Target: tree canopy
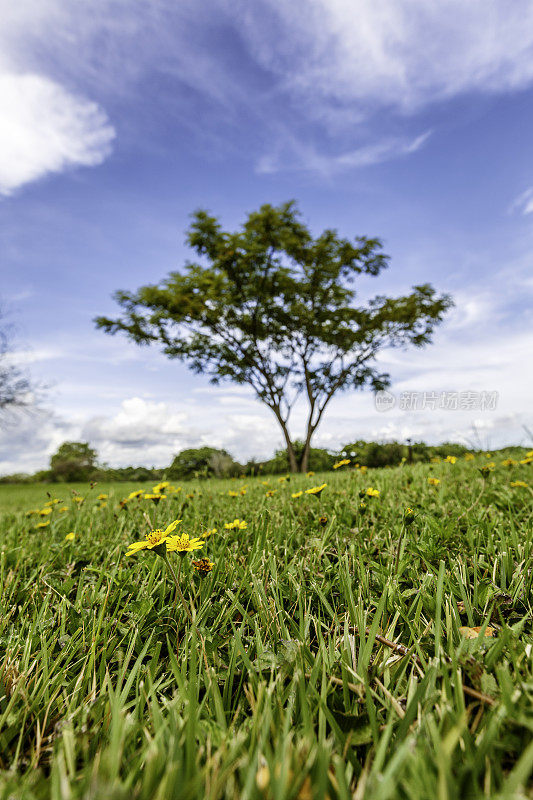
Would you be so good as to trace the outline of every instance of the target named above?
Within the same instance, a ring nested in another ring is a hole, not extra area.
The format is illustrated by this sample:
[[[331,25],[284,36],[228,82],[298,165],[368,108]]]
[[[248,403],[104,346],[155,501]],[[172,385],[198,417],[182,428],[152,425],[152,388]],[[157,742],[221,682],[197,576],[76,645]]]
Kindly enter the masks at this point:
[[[214,384],[224,379],[251,386],[260,400],[272,410],[283,432],[291,470],[306,470],[312,436],[335,392],[368,387],[375,391],[389,386],[389,376],[379,370],[375,357],[384,347],[425,346],[452,302],[448,295],[438,295],[430,284],[416,285],[409,294],[397,297],[377,295],[364,304],[358,303],[354,282],[358,276],[377,276],[389,264],[379,239],[360,236],[351,241],[329,228],[314,238],[293,201],[276,206],[266,205],[248,215],[239,231],[224,231],[218,219],[202,209],[194,213],[186,240],[199,259],[170,274],[161,284],[144,286],[134,292],[120,291],[114,296],[123,312],[119,318],[98,317],[95,323],[109,333],[122,332],[139,345],[158,344],[167,356],[185,361],[193,371],[207,374]],[[308,415],[302,455],[298,460],[288,426],[292,408],[302,395],[308,400]]]
[[[32,387],[28,378],[19,367],[11,361],[13,347],[9,328],[4,321],[4,316],[0,308],[0,412],[22,407],[27,405],[32,392]]]
[[[86,442],[77,442],[67,441],[62,444],[54,455],[50,458],[50,475],[52,480],[60,482],[79,481],[85,481],[90,479],[96,468],[97,452]]]

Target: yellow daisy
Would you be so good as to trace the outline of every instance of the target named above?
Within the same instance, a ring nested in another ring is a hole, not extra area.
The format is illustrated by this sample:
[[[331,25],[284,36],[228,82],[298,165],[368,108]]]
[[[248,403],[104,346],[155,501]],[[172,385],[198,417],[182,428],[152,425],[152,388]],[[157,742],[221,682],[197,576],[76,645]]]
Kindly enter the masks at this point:
[[[145,540],[139,542],[135,542],[129,545],[129,549],[126,555],[130,555],[144,549],[153,549],[164,543],[168,537],[174,530],[180,524],[181,520],[174,520],[165,530],[159,529],[153,530],[147,535]]]
[[[232,522],[224,524],[225,529],[230,530],[236,529],[239,530],[245,530],[247,527],[247,523],[243,520],[237,518]]]
[[[305,490],[305,493],[311,495],[319,496],[324,489],[327,485],[327,483],[324,483],[324,484],[310,488],[310,489]]]
[[[177,536],[172,536],[166,539],[167,552],[181,552],[179,553],[191,552],[195,550],[200,549],[204,546],[205,542],[200,538],[190,538],[188,534],[184,533]]]
[[[333,469],[338,469],[342,467],[343,466],[350,464],[350,459],[343,459],[333,464]]]

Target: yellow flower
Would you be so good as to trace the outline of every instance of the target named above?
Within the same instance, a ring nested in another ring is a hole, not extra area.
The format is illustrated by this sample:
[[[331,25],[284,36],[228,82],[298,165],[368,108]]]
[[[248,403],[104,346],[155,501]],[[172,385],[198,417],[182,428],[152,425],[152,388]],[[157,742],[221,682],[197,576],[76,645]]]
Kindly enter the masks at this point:
[[[193,568],[201,574],[206,574],[212,571],[214,566],[214,562],[210,561],[209,558],[202,558],[196,561],[192,561]]]
[[[165,489],[170,486],[170,482],[168,481],[163,481],[154,486],[152,490],[154,494],[162,494],[164,489]]]
[[[502,461],[502,466],[509,467],[511,467],[517,464],[515,460],[511,458],[507,458]]]
[[[194,493],[188,493],[187,495],[186,493],[186,498],[190,500],[190,499],[194,499]]]
[[[265,494],[266,497],[273,497],[275,493],[276,490],[268,490]]]
[[[238,518],[232,522],[224,524],[225,529],[230,530],[236,529],[239,530],[245,530],[247,527],[247,523],[243,520],[239,520]]]
[[[181,520],[174,520],[165,530],[159,529],[152,530],[147,536],[145,540],[139,542],[135,542],[129,545],[129,549],[126,555],[130,555],[144,549],[153,549],[164,543],[168,537],[174,530],[180,524]]]
[[[333,464],[333,469],[337,469],[342,467],[343,466],[350,464],[351,459],[343,459]]]
[[[217,533],[217,528],[213,528],[205,531],[201,534],[202,538],[207,538]]]
[[[365,465],[363,465],[360,467],[360,471],[363,475],[367,473],[368,469],[369,468]]]
[[[313,477],[315,473],[313,472],[315,471],[308,471],[306,474],[307,477]]]
[[[59,514],[60,513],[63,513],[68,511],[68,507],[66,506],[62,506],[62,507],[58,509]]]
[[[432,477],[428,477],[428,484],[432,486],[436,486],[439,485],[440,481],[439,479]]]
[[[52,509],[50,508],[43,508],[38,512],[40,516],[46,516],[51,514],[52,513]]]
[[[143,494],[143,490],[135,490],[130,493],[126,499],[126,500],[130,500],[138,498],[142,496]]]
[[[28,510],[25,515],[25,516],[29,517],[33,515],[40,514],[39,509],[31,509],[33,510]]]
[[[527,483],[525,481],[519,480],[515,480],[517,481],[511,481],[510,486],[514,488],[517,487],[525,488],[529,488]]]
[[[80,505],[84,502],[84,498],[78,495],[77,495],[73,497],[73,502],[74,502]]]
[[[431,457],[431,459],[430,459],[432,463],[439,463],[440,461],[441,460],[439,456],[433,456],[435,457]]]
[[[528,454],[525,458],[520,461],[520,464],[524,465],[529,464],[533,461],[533,456],[531,456]]]
[[[191,552],[195,550],[200,549],[204,546],[205,542],[200,538],[195,538],[191,539],[188,534],[184,533],[177,536],[171,536],[166,539],[167,552],[181,552],[179,553]]]
[[[69,532],[65,537],[65,541],[73,541],[75,538],[75,533],[73,532]]]
[[[479,467],[479,471],[483,477],[486,477],[494,470],[495,466],[494,462],[490,462],[489,464],[483,465],[480,469]]]
[[[467,462],[468,461],[474,460],[475,456],[471,453],[465,453],[464,458]]]
[[[146,493],[148,494],[144,494],[144,499],[148,499],[153,501],[156,506],[162,499],[166,499],[166,495],[162,494],[152,493]]]
[[[103,501],[108,499],[108,494],[102,493],[103,494],[99,494],[97,498],[98,500]]]
[[[487,453],[486,452],[485,457],[488,459],[492,458],[492,454],[491,453]]]
[[[409,507],[407,507],[404,512],[404,520],[406,525],[411,525],[415,518],[415,513],[413,509]]]
[[[50,525],[50,521],[48,520],[43,522],[37,523],[35,527],[41,529],[39,528],[44,528]]]
[[[108,505],[106,501],[101,501],[98,506],[98,508],[102,509],[106,507]]]
[[[531,458],[533,458],[533,450],[531,450],[526,453],[526,457]]]
[[[321,516],[318,521],[321,526],[324,527],[327,525],[328,521],[328,517],[326,516]]]
[[[287,476],[282,476],[278,478],[278,482],[281,483],[285,482],[289,479],[288,478]]]
[[[324,483],[324,484],[310,488],[310,489],[305,490],[306,495],[307,494],[319,496],[324,489],[327,485],[327,483]]]
[[[291,497],[295,499],[300,497],[303,495],[303,491],[302,490],[291,494]]]
[[[458,458],[452,455],[447,455],[445,461],[452,464],[455,464]]]
[[[262,483],[262,485],[267,486],[270,484],[270,480],[264,480],[260,483]]]
[[[380,493],[380,490],[375,489],[369,486],[366,490],[366,495],[370,497],[379,497]]]
[[[61,502],[61,500],[57,499],[54,498],[54,499],[49,500],[44,503],[44,507],[51,507]]]
[[[239,497],[240,495],[240,491],[230,490],[228,492],[228,496],[233,497]]]

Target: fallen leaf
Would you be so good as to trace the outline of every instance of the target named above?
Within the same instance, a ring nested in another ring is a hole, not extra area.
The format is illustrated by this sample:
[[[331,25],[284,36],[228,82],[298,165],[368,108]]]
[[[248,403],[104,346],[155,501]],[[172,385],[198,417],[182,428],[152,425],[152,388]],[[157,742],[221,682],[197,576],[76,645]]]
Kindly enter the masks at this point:
[[[471,639],[477,638],[481,630],[481,626],[471,627],[464,626],[459,628],[459,632],[466,638]],[[490,627],[486,627],[484,635],[486,637],[494,637],[495,633],[495,629]]]

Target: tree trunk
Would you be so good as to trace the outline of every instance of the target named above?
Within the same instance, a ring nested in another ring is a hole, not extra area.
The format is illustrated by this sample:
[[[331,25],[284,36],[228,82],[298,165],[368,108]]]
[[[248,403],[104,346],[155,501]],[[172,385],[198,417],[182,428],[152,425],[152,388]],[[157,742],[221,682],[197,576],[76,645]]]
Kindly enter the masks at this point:
[[[294,449],[287,426],[280,413],[274,407],[273,409],[274,413],[283,432],[286,444],[290,473],[296,473],[300,470]]]
[[[299,471],[303,473],[308,471],[311,440],[314,431],[313,427],[308,426],[306,439],[299,465]]]

